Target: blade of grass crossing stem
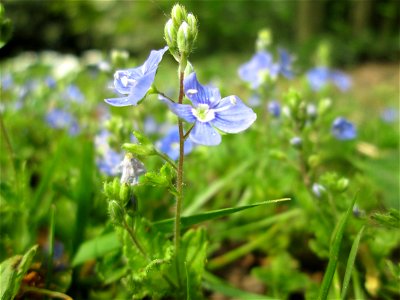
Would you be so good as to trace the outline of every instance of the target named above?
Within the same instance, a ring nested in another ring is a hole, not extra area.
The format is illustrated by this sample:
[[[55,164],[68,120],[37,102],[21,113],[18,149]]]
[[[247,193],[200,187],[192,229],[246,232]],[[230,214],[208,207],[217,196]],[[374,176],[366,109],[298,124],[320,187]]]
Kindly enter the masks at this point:
[[[74,238],[73,243],[73,254],[77,251],[79,246],[83,239],[87,220],[90,208],[90,203],[92,202],[93,186],[93,170],[95,169],[94,162],[93,151],[93,147],[91,143],[87,142],[83,142],[82,152],[82,160],[80,166],[80,177],[75,188],[75,199],[77,207]]]
[[[48,288],[50,284],[50,281],[52,277],[53,264],[54,250],[54,245],[55,225],[55,207],[54,203],[51,207],[50,216],[50,223],[48,237],[48,249],[49,249],[47,265],[46,288]]]
[[[354,197],[345,214],[341,218],[334,231],[332,235],[333,237],[330,249],[330,255],[328,265],[323,278],[322,284],[319,291],[318,300],[326,300],[328,295],[329,289],[330,289],[335,272],[338,261],[342,240],[347,222],[351,214],[356,198]]]
[[[364,230],[364,226],[363,226],[358,233],[352,245],[347,263],[347,264],[343,281],[342,287],[341,298],[342,300],[346,299],[346,296],[351,277],[353,272],[353,268],[357,253],[360,241]]]
[[[222,178],[210,185],[208,189],[198,195],[188,207],[183,210],[183,215],[187,216],[197,211],[209,200],[218,192],[226,186],[232,183],[232,180],[249,168],[255,161],[254,158],[253,160],[247,161],[241,164],[235,169],[229,172],[226,176]]]
[[[254,207],[268,204],[290,200],[290,198],[281,198],[283,199],[278,199],[261,202],[243,206],[222,209],[210,211],[190,216],[186,216],[181,218],[181,224],[182,229],[186,228],[199,223],[213,219],[222,217],[244,210]],[[158,230],[164,232],[171,232],[173,227],[174,221],[173,217],[172,219],[167,219],[159,221],[153,223],[153,226]]]
[[[204,282],[203,283],[204,287],[208,289],[219,293],[237,300],[271,300],[275,299],[266,296],[255,294],[240,290],[240,289],[233,287],[227,283],[210,273],[206,272],[203,275]]]

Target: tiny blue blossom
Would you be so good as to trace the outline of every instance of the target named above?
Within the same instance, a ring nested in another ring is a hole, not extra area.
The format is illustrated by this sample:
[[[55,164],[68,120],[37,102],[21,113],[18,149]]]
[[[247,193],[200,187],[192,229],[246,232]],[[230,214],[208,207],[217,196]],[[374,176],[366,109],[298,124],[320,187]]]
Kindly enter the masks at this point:
[[[9,90],[14,84],[14,80],[11,74],[7,73],[2,76],[1,77],[1,89],[4,91]]]
[[[296,136],[290,139],[290,144],[295,147],[300,147],[302,143],[302,139],[300,137]]]
[[[281,107],[279,102],[275,100],[273,100],[269,102],[267,108],[269,113],[273,116],[277,118],[280,116],[281,112]]]
[[[306,108],[306,110],[308,117],[312,119],[316,118],[317,114],[317,108],[315,104],[311,103],[309,103]]]
[[[72,84],[71,84],[66,87],[66,88],[63,95],[64,97],[64,99],[79,103],[82,103],[85,99],[85,98],[81,91],[76,85]]]
[[[48,88],[52,88],[52,89],[56,87],[56,82],[54,78],[50,76],[47,76],[44,80],[45,83]]]
[[[238,73],[241,79],[249,83],[252,89],[256,89],[265,82],[267,76],[275,80],[280,70],[280,65],[273,63],[273,58],[271,54],[265,51],[259,51],[254,55],[250,61],[244,64],[239,67]]]
[[[328,84],[332,82],[334,84],[343,92],[348,90],[351,86],[351,78],[343,72],[335,70],[331,70],[326,67],[317,67],[308,71],[306,76],[311,87],[314,91],[318,91],[325,87]]]
[[[350,77],[346,74],[340,71],[332,71],[331,74],[331,79],[334,84],[343,92],[344,92],[350,89],[351,85],[351,81]]]
[[[68,129],[69,134],[72,136],[76,135],[80,132],[79,126],[75,118],[69,113],[65,111],[58,109],[52,109],[46,116],[46,121],[50,126],[51,127],[57,129]]]
[[[351,140],[355,138],[356,136],[356,130],[354,125],[343,117],[339,117],[334,120],[334,121],[332,125],[332,134],[339,140]]]
[[[393,108],[386,108],[382,111],[381,115],[381,119],[386,123],[391,123],[395,122],[398,117],[398,110],[397,110]]]
[[[174,127],[168,132],[166,136],[157,142],[157,148],[162,152],[166,154],[173,160],[177,160],[179,157],[179,132],[177,127]],[[187,139],[184,143],[184,154],[186,155],[190,153],[192,151],[193,147],[193,142],[189,139]]]
[[[184,90],[186,95],[192,103],[192,105],[180,104],[164,100],[175,114],[182,119],[190,123],[194,123],[194,126],[189,135],[190,139],[195,143],[209,146],[218,145],[221,141],[221,136],[215,128],[227,133],[238,133],[247,129],[256,119],[256,115],[253,110],[245,105],[239,97],[232,95],[221,99],[219,89],[208,86],[202,86],[197,80],[196,73],[191,73],[184,81]]]
[[[150,55],[143,65],[136,68],[116,71],[114,75],[114,85],[116,92],[122,95],[128,95],[124,97],[105,99],[105,102],[113,106],[121,106],[136,105],[142,99],[143,99],[153,83],[158,66],[161,61],[164,54],[168,49],[167,46],[162,49],[151,51]]]
[[[261,96],[257,93],[253,93],[250,97],[248,101],[248,104],[253,107],[259,106],[261,103]]]
[[[284,49],[280,49],[278,50],[279,54],[279,73],[281,74],[288,79],[292,79],[294,76],[292,69],[292,63],[294,59],[293,58],[288,52],[288,51]]]

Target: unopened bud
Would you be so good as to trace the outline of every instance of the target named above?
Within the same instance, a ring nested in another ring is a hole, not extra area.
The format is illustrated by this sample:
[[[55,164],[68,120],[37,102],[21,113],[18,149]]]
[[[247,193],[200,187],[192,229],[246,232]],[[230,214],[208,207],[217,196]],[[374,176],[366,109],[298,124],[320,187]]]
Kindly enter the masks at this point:
[[[265,51],[270,45],[272,41],[272,37],[271,32],[269,29],[264,29],[260,31],[259,30],[258,37],[256,43],[256,47],[257,51]]]
[[[118,225],[122,225],[124,220],[124,210],[120,204],[116,201],[115,200],[111,200],[109,203],[108,208],[109,214],[111,219],[114,224]]]
[[[172,19],[175,26],[179,27],[181,23],[186,20],[187,16],[187,13],[185,8],[179,4],[175,4],[172,9],[171,14]]]
[[[129,54],[127,51],[119,50],[112,50],[111,53],[111,60],[114,67],[121,68],[125,67],[126,63],[127,63],[129,58]]]
[[[181,54],[185,54],[187,55],[190,53],[191,49],[190,33],[189,26],[186,22],[183,22],[180,26],[178,31],[177,38],[177,43],[178,49]]]
[[[119,198],[123,206],[125,206],[129,201],[131,197],[132,192],[131,187],[127,184],[122,184],[120,189]]]
[[[318,115],[322,115],[326,113],[330,108],[332,104],[332,103],[331,99],[327,98],[323,98],[318,104],[318,107],[317,112],[318,110]]]
[[[193,36],[193,41],[197,38],[198,30],[197,20],[195,16],[193,14],[189,13],[187,17],[187,22],[189,26],[191,34],[192,38]]]
[[[343,177],[339,179],[336,185],[336,188],[338,192],[343,192],[347,189],[349,184],[349,180],[348,179]]]

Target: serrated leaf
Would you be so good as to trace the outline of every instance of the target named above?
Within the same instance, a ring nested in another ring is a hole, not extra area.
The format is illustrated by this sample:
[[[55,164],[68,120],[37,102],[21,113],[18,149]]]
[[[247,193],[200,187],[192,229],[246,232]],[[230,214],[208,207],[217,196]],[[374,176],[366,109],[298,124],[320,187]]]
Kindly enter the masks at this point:
[[[400,211],[396,209],[392,208],[387,212],[385,213],[376,213],[372,215],[372,219],[376,221],[382,226],[395,229],[398,229],[400,224]]]
[[[24,276],[27,272],[32,263],[32,261],[36,253],[38,246],[36,245],[31,248],[23,255],[17,255],[10,258],[4,261],[0,265],[0,299],[5,300],[11,300],[15,297],[19,290],[22,280]]]
[[[181,228],[183,229],[195,225],[199,223],[217,218],[220,218],[240,211],[259,206],[290,200],[290,198],[281,198],[283,199],[278,199],[260,202],[254,204],[236,207],[222,209],[210,211],[190,216],[185,216],[181,218]],[[158,221],[153,223],[153,226],[158,230],[164,232],[172,232],[174,222],[174,218]]]

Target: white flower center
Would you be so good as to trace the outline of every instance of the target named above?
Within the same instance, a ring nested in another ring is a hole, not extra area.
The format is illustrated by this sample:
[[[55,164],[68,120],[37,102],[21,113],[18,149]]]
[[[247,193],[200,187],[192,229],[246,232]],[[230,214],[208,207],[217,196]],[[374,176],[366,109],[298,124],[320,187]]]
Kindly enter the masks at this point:
[[[192,112],[195,117],[196,117],[198,121],[205,123],[210,121],[214,119],[215,117],[215,113],[213,109],[210,109],[208,105],[206,104],[200,104],[196,107],[198,108],[192,108]]]
[[[137,81],[135,79],[131,79],[127,76],[125,75],[121,77],[120,76],[120,80],[121,82],[124,87],[128,87],[128,85],[135,85]]]
[[[187,89],[187,94],[194,94],[198,93],[198,90],[196,89],[189,89],[188,91]]]

